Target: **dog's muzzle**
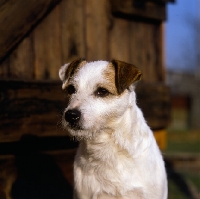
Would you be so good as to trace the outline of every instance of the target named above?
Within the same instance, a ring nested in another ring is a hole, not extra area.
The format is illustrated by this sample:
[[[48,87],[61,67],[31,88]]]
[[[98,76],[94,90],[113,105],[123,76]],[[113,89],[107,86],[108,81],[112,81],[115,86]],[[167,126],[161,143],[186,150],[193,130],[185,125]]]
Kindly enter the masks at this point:
[[[67,122],[68,122],[70,127],[77,130],[80,129],[80,125],[79,124],[81,117],[81,112],[79,110],[75,109],[71,109],[71,110],[66,111],[64,116],[66,121]]]

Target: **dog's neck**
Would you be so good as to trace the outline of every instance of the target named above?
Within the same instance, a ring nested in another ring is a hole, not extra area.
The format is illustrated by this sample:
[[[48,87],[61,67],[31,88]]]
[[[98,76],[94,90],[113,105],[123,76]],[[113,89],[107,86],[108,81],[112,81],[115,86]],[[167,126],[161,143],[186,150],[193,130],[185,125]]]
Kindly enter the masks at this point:
[[[142,152],[146,150],[151,143],[144,141],[151,139],[146,139],[151,132],[144,119],[142,113],[139,108],[136,106],[127,109],[122,118],[115,122],[115,130],[113,127],[101,130],[98,134],[95,133],[96,136],[90,139],[81,140],[80,145],[84,146],[84,154],[96,158],[101,157],[101,159],[108,159],[107,157],[108,155],[110,159],[115,158],[115,153],[119,153],[121,151],[125,152],[127,156],[128,154],[133,157],[137,157]],[[134,122],[127,122],[131,120],[130,119]]]

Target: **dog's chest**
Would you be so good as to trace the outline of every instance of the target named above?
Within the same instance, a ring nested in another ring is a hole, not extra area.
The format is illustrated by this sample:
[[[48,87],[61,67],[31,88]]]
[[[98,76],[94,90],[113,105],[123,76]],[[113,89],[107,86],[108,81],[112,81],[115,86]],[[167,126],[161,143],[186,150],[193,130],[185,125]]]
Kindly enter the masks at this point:
[[[79,186],[78,189],[81,190],[87,190],[89,185],[91,193],[96,191],[101,192],[105,191],[113,194],[117,194],[122,191],[126,191],[123,189],[131,190],[134,186],[131,182],[133,178],[133,175],[138,175],[134,171],[134,164],[132,158],[124,151],[120,151],[115,147],[111,144],[106,146],[101,146],[101,149],[96,148],[93,153],[89,153],[85,151],[80,146],[75,162],[74,172],[75,178],[75,186]],[[134,182],[135,185],[138,182]]]

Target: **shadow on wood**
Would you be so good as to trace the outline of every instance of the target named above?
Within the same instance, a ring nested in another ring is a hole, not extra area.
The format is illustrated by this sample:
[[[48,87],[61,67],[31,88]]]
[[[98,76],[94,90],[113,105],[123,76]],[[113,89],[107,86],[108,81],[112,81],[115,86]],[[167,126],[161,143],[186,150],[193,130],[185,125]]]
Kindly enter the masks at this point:
[[[66,180],[62,172],[56,163],[53,157],[49,155],[40,152],[37,147],[38,139],[36,136],[32,136],[23,136],[20,141],[19,147],[17,149],[15,154],[16,158],[16,165],[18,172],[18,176],[12,187],[12,195],[13,199],[31,199],[35,198],[40,199],[68,199],[72,198],[72,187],[70,183]]]

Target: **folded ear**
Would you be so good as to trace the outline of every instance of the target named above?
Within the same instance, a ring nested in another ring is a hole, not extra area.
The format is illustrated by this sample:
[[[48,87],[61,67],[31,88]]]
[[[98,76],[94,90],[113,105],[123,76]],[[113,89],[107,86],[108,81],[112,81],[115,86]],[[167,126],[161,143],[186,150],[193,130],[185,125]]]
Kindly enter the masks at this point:
[[[64,81],[65,77],[65,73],[70,63],[68,63],[62,66],[61,67],[59,70],[59,77],[61,81]]]
[[[121,94],[124,90],[129,88],[132,85],[141,79],[142,73],[137,67],[131,64],[126,63],[118,60],[112,60],[111,62],[114,67],[115,71],[115,82],[118,93],[119,94]]]
[[[59,71],[59,76],[61,80],[61,81],[65,82],[66,81],[74,74],[81,62],[85,61],[85,59],[81,58],[79,58],[75,60],[70,63],[68,63],[62,66]]]

